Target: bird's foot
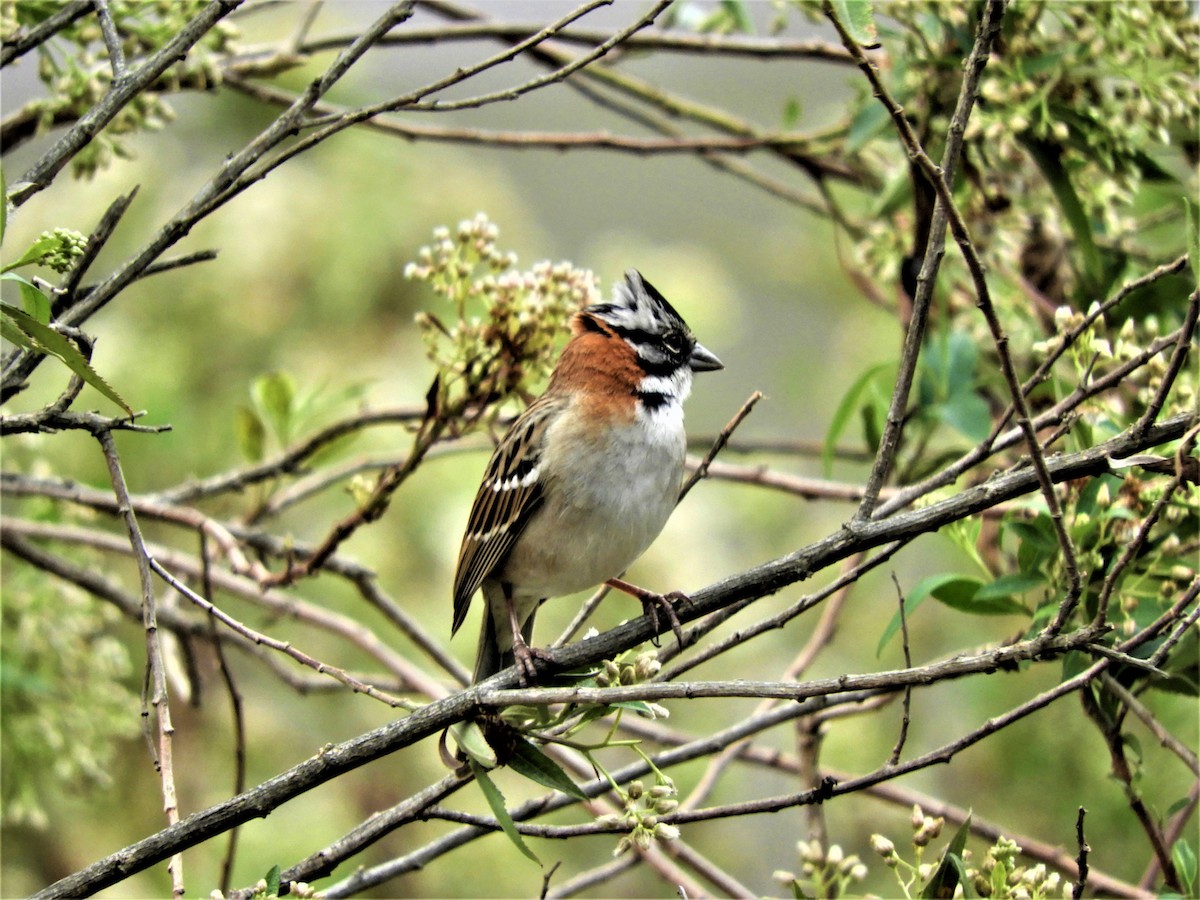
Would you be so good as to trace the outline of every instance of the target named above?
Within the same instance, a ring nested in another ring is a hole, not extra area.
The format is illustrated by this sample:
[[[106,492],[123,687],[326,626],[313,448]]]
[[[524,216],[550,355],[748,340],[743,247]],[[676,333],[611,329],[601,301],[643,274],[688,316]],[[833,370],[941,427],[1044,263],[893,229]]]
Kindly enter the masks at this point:
[[[535,659],[545,662],[553,661],[553,655],[545,650],[531,646],[522,639],[514,642],[513,651],[519,682],[522,687],[528,687],[537,683],[537,673]]]
[[[684,648],[682,625],[674,608],[674,603],[689,600],[687,595],[679,591],[673,591],[664,595],[647,590],[614,577],[606,582],[609,586],[635,597],[642,605],[644,615],[650,619],[655,635],[651,640],[655,647],[659,646],[658,635],[661,630],[659,614],[663,614],[675,637],[680,651]]]

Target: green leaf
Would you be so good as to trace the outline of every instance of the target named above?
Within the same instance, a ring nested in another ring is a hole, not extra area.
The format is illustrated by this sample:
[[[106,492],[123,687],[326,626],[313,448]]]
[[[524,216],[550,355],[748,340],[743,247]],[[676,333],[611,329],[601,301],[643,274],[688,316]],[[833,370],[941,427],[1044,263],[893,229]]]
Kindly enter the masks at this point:
[[[906,595],[903,602],[905,616],[909,617],[920,604],[938,588],[963,577],[954,574],[942,573],[924,578]],[[898,610],[884,630],[877,647],[877,656],[881,654],[884,647],[901,628],[901,618]]]
[[[278,896],[281,885],[280,877],[281,873],[281,867],[276,863],[268,872],[265,877],[267,888],[266,892],[267,896]]]
[[[18,260],[7,264],[0,268],[0,272],[6,272],[25,265],[29,265],[39,261],[59,245],[59,239],[51,234],[44,234],[35,241]]]
[[[1028,610],[1011,595],[1041,583],[1042,579],[1019,574],[998,579],[990,584],[986,584],[978,578],[951,573],[940,573],[923,578],[904,598],[904,613],[907,618],[928,596],[953,609],[972,615],[995,615],[1028,614]],[[900,614],[898,610],[886,626],[877,646],[877,656],[901,628]],[[984,593],[984,587],[991,589]]]
[[[1200,696],[1200,635],[1193,629],[1184,635],[1161,666],[1168,674],[1167,678],[1152,678],[1147,683],[1147,687],[1158,691],[1192,697]]]
[[[270,424],[281,445],[289,444],[294,421],[296,390],[295,382],[287,372],[277,371],[257,378],[252,386],[252,392],[256,405],[266,421]]]
[[[1040,573],[1014,573],[1001,576],[990,583],[982,585],[973,598],[976,601],[991,601],[1007,598],[1027,592],[1045,584],[1046,580]]]
[[[262,461],[265,451],[266,428],[261,418],[254,410],[244,406],[237,409],[235,415],[235,433],[238,446],[243,456],[248,462],[255,463]]]
[[[747,7],[745,0],[721,0],[721,6],[724,11],[732,29],[738,33],[749,34],[753,33],[753,22]]]
[[[924,887],[921,894],[922,898],[953,898],[957,888],[961,886],[964,898],[976,897],[962,857],[969,832],[971,817],[969,813],[964,822],[957,831],[943,855],[938,867]]]
[[[961,612],[976,615],[998,615],[1021,614],[1028,612],[1023,605],[1012,599],[1010,594],[1003,594],[993,597],[980,597],[984,584],[974,577],[961,576],[949,580],[931,592],[932,596],[943,604]]]
[[[861,150],[874,138],[884,131],[890,121],[890,117],[886,108],[880,103],[872,102],[862,107],[851,120],[848,130],[845,147],[847,154],[854,154]],[[903,182],[906,187],[909,181],[905,177]]]
[[[934,419],[956,430],[974,442],[982,441],[990,433],[991,423],[990,411],[985,400],[976,390],[978,358],[978,350],[970,335],[961,329],[931,336],[920,359],[920,378],[918,384],[918,397],[924,413]]]
[[[658,713],[645,701],[617,701],[609,705],[613,709],[621,709],[629,711],[641,716],[652,719],[659,718],[662,713]]]
[[[19,329],[8,317],[4,316],[0,318],[0,335],[9,342],[28,350],[36,350],[38,349],[26,334]]]
[[[540,859],[533,853],[519,833],[513,820],[507,809],[505,798],[483,767],[473,760],[469,760],[469,765],[500,827],[522,854],[542,867]]]
[[[461,751],[467,754],[471,761],[476,763],[487,769],[491,769],[497,767],[498,761],[495,751],[488,742],[479,725],[473,721],[461,721],[450,727],[450,732],[456,744]]]
[[[786,100],[781,121],[781,127],[786,130],[792,129],[796,126],[800,119],[802,114],[802,106],[800,101],[796,96],[791,96]]]
[[[76,346],[72,342],[24,311],[7,303],[1,303],[0,308],[4,316],[29,338],[37,350],[56,357],[86,382],[123,409],[128,415],[133,416],[133,411],[114,389],[94,370]]]
[[[835,16],[854,40],[863,47],[870,48],[879,46],[878,35],[873,16],[873,3],[869,0],[832,0],[831,5]]]
[[[943,403],[938,405],[934,411],[938,420],[957,431],[973,442],[978,443],[987,437],[991,429],[991,414],[987,403],[982,396],[972,391],[954,393]]]
[[[5,272],[0,275],[0,280],[15,282],[18,286],[25,310],[38,321],[43,324],[49,324],[51,313],[51,305],[48,297],[38,288],[27,279],[13,272]]]
[[[1172,860],[1182,884],[1184,896],[1195,896],[1194,891],[1196,887],[1197,869],[1197,858],[1194,850],[1185,839],[1180,839],[1172,846]]]
[[[946,357],[947,393],[951,395],[957,392],[969,391],[974,383],[978,359],[978,348],[969,334],[963,330],[955,330],[948,334],[946,340]]]
[[[883,363],[869,368],[854,382],[843,397],[832,417],[822,453],[822,463],[827,476],[831,471],[837,443],[852,415],[859,409],[860,403],[865,394],[874,387],[874,383],[882,374],[894,368],[895,363]]]
[[[586,801],[589,797],[578,787],[558,764],[533,743],[519,738],[508,761],[509,768],[543,786]]]

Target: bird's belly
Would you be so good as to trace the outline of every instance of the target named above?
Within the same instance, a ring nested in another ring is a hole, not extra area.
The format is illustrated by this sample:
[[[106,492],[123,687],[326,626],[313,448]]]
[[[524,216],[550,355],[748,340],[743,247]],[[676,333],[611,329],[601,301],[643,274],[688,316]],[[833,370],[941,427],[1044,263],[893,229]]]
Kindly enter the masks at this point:
[[[514,593],[543,599],[583,591],[620,574],[645,551],[661,531],[677,501],[684,453],[682,433],[667,440],[624,446],[617,441],[606,452],[587,460],[565,460],[550,469],[560,474],[554,486],[547,485],[547,502],[530,520],[498,577],[514,586]]]

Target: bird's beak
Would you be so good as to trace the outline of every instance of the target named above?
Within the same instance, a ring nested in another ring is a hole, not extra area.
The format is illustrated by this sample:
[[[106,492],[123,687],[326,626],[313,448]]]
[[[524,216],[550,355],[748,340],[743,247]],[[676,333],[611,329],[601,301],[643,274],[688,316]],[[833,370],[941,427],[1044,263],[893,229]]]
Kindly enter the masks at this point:
[[[694,346],[688,362],[690,367],[694,372],[711,371],[723,369],[723,363],[710,351],[697,342]]]

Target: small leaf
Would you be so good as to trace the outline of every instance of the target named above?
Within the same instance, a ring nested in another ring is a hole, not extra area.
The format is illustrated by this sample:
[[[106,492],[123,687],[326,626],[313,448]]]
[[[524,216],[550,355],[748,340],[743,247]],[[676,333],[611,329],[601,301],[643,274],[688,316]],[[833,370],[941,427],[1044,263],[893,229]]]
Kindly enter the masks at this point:
[[[737,33],[748,34],[753,33],[753,22],[748,9],[745,0],[721,0],[721,6],[729,21],[731,30]]]
[[[1021,594],[1045,584],[1045,578],[1039,573],[1014,573],[1001,576],[979,588],[973,599],[977,601],[988,601],[1011,597],[1015,595]]]
[[[864,48],[879,47],[878,35],[873,16],[873,3],[869,0],[832,0],[831,6],[837,19],[856,42]]]
[[[1024,614],[1028,612],[1025,607],[1008,594],[992,597],[979,597],[984,584],[974,577],[960,577],[940,586],[932,592],[932,596],[944,605],[961,612],[974,615],[999,615]]]
[[[983,441],[991,431],[991,414],[987,403],[981,395],[971,390],[952,393],[946,401],[938,405],[933,411],[939,421],[957,431],[971,441],[977,443]]]
[[[978,349],[970,334],[963,330],[954,330],[947,336],[947,363],[948,391],[951,395],[959,391],[968,391],[973,387],[978,359]]]
[[[0,317],[0,335],[9,342],[28,350],[36,350],[38,349],[28,336],[17,327],[13,321],[6,316]]]
[[[894,363],[883,363],[870,368],[860,375],[847,391],[840,402],[831,419],[822,454],[822,463],[827,476],[831,471],[836,445],[851,417],[859,408],[861,399],[873,386],[875,381],[884,373],[888,372],[894,367]]]
[[[493,781],[487,771],[474,760],[470,760],[469,765],[500,827],[522,854],[542,867],[541,862],[524,841],[507,809],[505,798]]]
[[[1186,839],[1179,839],[1172,847],[1172,860],[1182,883],[1184,896],[1194,896],[1198,866],[1195,852]]]
[[[278,864],[271,867],[265,877],[267,887],[266,896],[278,896],[281,885],[280,877],[281,873],[281,869]]]
[[[887,110],[881,103],[870,103],[858,111],[852,119],[848,128],[845,149],[848,154],[854,154],[862,150],[868,142],[883,132],[891,120]],[[909,180],[905,178],[903,181],[906,186]]]
[[[235,431],[238,446],[243,456],[248,462],[255,463],[260,462],[264,458],[266,430],[261,418],[255,411],[244,406],[238,408],[235,415]]]
[[[128,415],[133,416],[133,411],[114,389],[93,369],[74,343],[22,310],[4,302],[1,306],[4,315],[35,344],[37,350],[55,356],[86,382],[123,409]]]
[[[295,382],[287,372],[277,371],[257,378],[252,386],[252,394],[257,405],[264,418],[271,426],[281,445],[289,443],[291,437],[296,389]]]
[[[802,113],[802,105],[799,99],[794,96],[790,96],[787,100],[784,107],[781,123],[782,129],[789,130],[794,129],[800,120]]]
[[[48,324],[50,320],[51,308],[49,298],[29,280],[13,272],[5,272],[0,275],[0,280],[13,282],[17,283],[25,310],[38,321],[43,324]]]
[[[623,709],[634,713],[641,716],[653,719],[661,717],[661,710],[655,710],[650,704],[645,701],[619,701],[611,703],[609,708],[616,709]]]
[[[1193,629],[1186,633],[1184,637],[1178,642],[1162,667],[1168,673],[1168,677],[1151,679],[1147,683],[1148,688],[1168,693],[1194,697],[1200,696],[1200,635]]]
[[[59,239],[51,234],[44,234],[30,246],[20,258],[13,262],[4,265],[0,271],[6,273],[16,268],[38,262],[59,245]]]
[[[508,761],[509,768],[543,786],[586,801],[589,797],[578,787],[558,764],[533,743],[519,738]]]
[[[910,616],[917,606],[941,586],[963,576],[943,573],[922,579],[904,598],[904,612],[906,617]],[[898,610],[883,632],[877,647],[877,656],[881,653],[884,647],[901,628],[901,620]]]
[[[923,889],[920,896],[927,898],[950,898],[955,896],[956,888],[961,887],[964,897],[974,897],[975,893],[968,875],[962,856],[970,830],[971,815],[969,813],[946,849],[937,868]]]
[[[495,768],[498,762],[495,751],[487,741],[479,725],[473,721],[463,721],[451,726],[450,732],[460,750],[468,755],[472,761],[488,769]]]

